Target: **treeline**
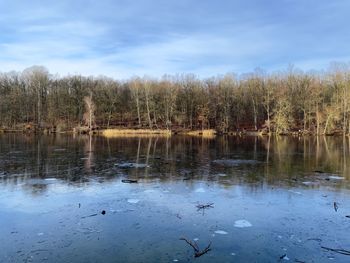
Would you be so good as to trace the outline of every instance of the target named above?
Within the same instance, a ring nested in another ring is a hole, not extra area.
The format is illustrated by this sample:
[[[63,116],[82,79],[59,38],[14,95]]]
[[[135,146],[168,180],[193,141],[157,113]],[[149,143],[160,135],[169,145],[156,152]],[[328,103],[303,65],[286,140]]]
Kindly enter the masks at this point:
[[[187,129],[215,129],[220,132],[243,130],[262,130],[266,132],[287,133],[293,131],[318,134],[343,133],[350,134],[350,71],[345,67],[336,67],[328,72],[318,73],[306,73],[292,69],[279,73],[267,74],[258,70],[252,73],[238,76],[231,74],[205,79],[200,79],[191,74],[173,76],[167,75],[159,79],[143,78],[136,77],[124,81],[120,81],[105,77],[85,77],[78,75],[62,77],[52,75],[43,67],[35,66],[19,72],[0,73],[0,124],[3,129],[23,129],[29,125],[38,128],[54,128],[58,130],[69,130],[74,127],[92,124],[100,128],[109,127]],[[87,106],[90,108],[89,118],[86,117]]]

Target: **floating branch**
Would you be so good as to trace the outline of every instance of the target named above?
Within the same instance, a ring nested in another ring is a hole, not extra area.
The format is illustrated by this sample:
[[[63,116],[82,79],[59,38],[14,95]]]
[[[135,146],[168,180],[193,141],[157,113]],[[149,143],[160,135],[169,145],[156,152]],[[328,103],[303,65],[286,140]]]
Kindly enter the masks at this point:
[[[211,242],[209,242],[208,246],[203,250],[201,251],[198,246],[196,242],[193,242],[183,237],[179,239],[182,240],[183,240],[188,244],[194,249],[194,257],[199,257],[205,254],[211,250],[210,245],[211,247]]]
[[[322,246],[320,247],[322,248],[329,251],[335,252],[341,254],[350,256],[350,251],[342,249],[338,249],[330,248]]]
[[[213,207],[214,203],[209,203],[207,204],[199,204],[196,206],[198,210],[211,208],[215,208]]]
[[[83,219],[96,216],[99,214],[96,213],[94,214],[93,214],[81,217]],[[104,211],[103,209],[101,212],[102,215],[105,215],[106,213],[105,209]]]
[[[96,213],[94,214],[93,214],[86,216],[81,217],[82,219],[96,216],[99,214]]]

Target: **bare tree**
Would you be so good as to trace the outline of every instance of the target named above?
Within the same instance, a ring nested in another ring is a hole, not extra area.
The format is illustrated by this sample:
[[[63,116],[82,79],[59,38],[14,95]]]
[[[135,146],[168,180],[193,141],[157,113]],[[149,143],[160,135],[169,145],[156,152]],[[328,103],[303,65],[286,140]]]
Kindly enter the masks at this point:
[[[96,108],[94,103],[92,99],[92,93],[90,93],[90,96],[88,96],[84,97],[84,101],[86,110],[83,117],[85,123],[88,127],[91,132],[93,125],[95,121],[95,117],[94,112],[95,114],[95,108]]]
[[[138,126],[141,127],[141,123],[140,106],[140,79],[137,78],[132,80],[131,79],[130,88],[132,96],[134,99],[136,103],[137,116],[138,120]]]
[[[42,127],[43,118],[46,111],[44,108],[46,105],[46,101],[47,91],[49,80],[49,74],[47,69],[41,66],[34,66],[29,68],[28,68],[23,71],[23,75],[26,84],[28,88],[32,90],[35,95],[35,102],[33,106],[35,107],[36,118],[36,123],[38,128]]]

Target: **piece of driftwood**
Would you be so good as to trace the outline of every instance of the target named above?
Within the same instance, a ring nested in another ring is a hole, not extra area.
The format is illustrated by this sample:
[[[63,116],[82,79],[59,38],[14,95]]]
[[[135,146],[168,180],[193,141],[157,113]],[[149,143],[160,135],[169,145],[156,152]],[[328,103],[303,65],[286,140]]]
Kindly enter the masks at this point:
[[[207,204],[200,204],[196,205],[197,209],[197,211],[202,211],[202,215],[204,216],[205,210],[210,208],[214,208],[213,205],[215,203],[209,203]]]
[[[94,214],[93,214],[81,217],[83,219],[96,216],[99,214],[96,213]],[[105,209],[104,211],[103,209],[101,212],[102,215],[105,215],[106,213]]]
[[[182,237],[182,238],[179,239],[182,240],[183,240],[188,244],[194,249],[194,257],[199,257],[207,253],[211,250],[210,245],[211,247],[211,243],[210,241],[208,245],[205,249],[201,250],[199,248],[196,242],[195,241],[193,242],[189,240],[186,238]]]
[[[214,203],[210,203],[206,204],[200,204],[196,205],[197,209],[200,210],[202,209],[215,208],[213,207]]]
[[[138,180],[130,179],[123,179],[122,182],[125,183],[138,183]]]
[[[350,251],[342,249],[338,249],[332,248],[322,246],[320,247],[326,250],[341,254],[350,256]]]
[[[86,216],[81,217],[82,219],[92,217],[99,215],[95,213],[96,214],[93,214]]]

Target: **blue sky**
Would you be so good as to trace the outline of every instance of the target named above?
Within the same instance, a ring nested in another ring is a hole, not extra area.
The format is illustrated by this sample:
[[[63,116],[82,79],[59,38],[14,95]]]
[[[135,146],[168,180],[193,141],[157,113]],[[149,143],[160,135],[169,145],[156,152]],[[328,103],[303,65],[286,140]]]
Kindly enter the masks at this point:
[[[334,61],[350,63],[350,1],[346,0],[196,0],[97,0],[62,0],[58,1],[10,0],[0,0],[0,71],[20,70],[33,65],[42,65],[48,68],[51,73],[65,74],[104,75],[116,78],[125,78],[135,75],[146,75],[158,77],[164,74],[191,73],[204,77],[231,72],[242,73],[252,71],[257,67],[270,71],[285,69],[291,64],[304,70],[325,69]]]

